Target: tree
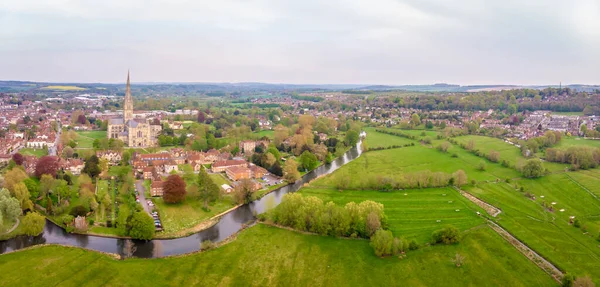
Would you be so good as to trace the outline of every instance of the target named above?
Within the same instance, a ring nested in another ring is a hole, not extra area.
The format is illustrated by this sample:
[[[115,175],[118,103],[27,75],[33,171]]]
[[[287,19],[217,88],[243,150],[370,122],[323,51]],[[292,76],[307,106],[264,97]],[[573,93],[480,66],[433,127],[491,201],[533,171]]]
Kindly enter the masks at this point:
[[[483,161],[480,161],[477,167],[477,169],[481,171],[485,171],[486,169],[486,165],[485,161],[481,160]]]
[[[300,174],[298,170],[298,163],[293,159],[288,159],[285,164],[283,169],[284,179],[289,183],[293,183],[297,181],[300,177]]]
[[[381,222],[378,214],[374,211],[373,211],[368,214],[366,222],[366,229],[368,237],[372,236],[375,232],[381,228]]]
[[[540,159],[529,159],[523,167],[522,172],[524,177],[529,178],[534,178],[541,177],[544,173],[544,169],[542,163]]]
[[[299,162],[301,167],[302,168],[306,171],[309,171],[314,169],[319,165],[319,161],[315,155],[308,151],[304,151],[299,158]]]
[[[184,200],[186,195],[186,185],[183,179],[178,175],[174,174],[169,176],[165,182],[163,186],[163,198],[165,202],[170,203],[178,203]]]
[[[204,202],[204,209],[208,209],[208,204],[217,200],[219,196],[220,191],[218,186],[214,183],[207,173],[203,166],[198,175],[198,180],[197,182],[198,186],[198,190],[200,199]]]
[[[77,123],[82,124],[80,125],[85,125],[87,122],[87,120],[84,114],[79,114],[77,118]]]
[[[370,240],[370,244],[374,250],[376,255],[381,257],[392,254],[392,250],[393,244],[394,239],[391,231],[387,230],[379,229],[375,233]]]
[[[565,287],[572,287],[575,280],[575,276],[569,273],[567,273],[563,276],[562,281],[562,286]]]
[[[153,219],[146,212],[142,211],[136,211],[130,219],[128,224],[130,228],[129,235],[134,239],[148,240],[152,239],[155,233],[155,228]]]
[[[12,160],[14,161],[16,165],[22,165],[24,161],[24,159],[23,155],[17,152],[18,153],[16,153],[12,156]]]
[[[95,155],[93,155],[85,161],[85,164],[83,169],[82,172],[87,174],[92,178],[94,178],[98,176],[101,172],[101,170],[99,164],[100,163],[99,158]]]
[[[22,168],[23,167],[16,167],[6,172],[4,176],[4,187],[8,189],[10,192],[14,194],[14,187],[15,185],[24,181],[29,178],[25,172]]]
[[[200,123],[204,123],[205,121],[205,113],[202,111],[198,111],[197,121]]]
[[[28,190],[24,183],[21,182],[14,186],[14,195],[15,197],[19,202],[22,210],[33,210],[33,204],[31,200],[30,199],[30,195]]]
[[[468,180],[466,173],[462,170],[458,170],[453,174],[454,182],[455,185],[460,188],[462,186],[466,184],[467,184]]]
[[[493,162],[497,163],[500,159],[500,153],[498,151],[492,150],[491,150],[488,155],[488,159]]]
[[[347,132],[344,139],[344,142],[346,146],[352,147],[356,145],[359,139],[359,135],[357,131],[353,130],[351,130]]]
[[[18,199],[10,196],[10,192],[4,188],[0,190],[0,219],[11,221],[15,221],[17,217],[22,214],[22,209],[21,211],[20,203]],[[0,220],[0,225],[2,224],[2,220]]]
[[[40,214],[36,212],[29,212],[23,219],[21,223],[23,229],[23,233],[30,236],[36,236],[42,233],[45,225],[45,217]]]
[[[237,203],[239,204],[243,204],[250,203],[252,200],[252,195],[254,191],[253,183],[252,180],[248,179],[242,179],[239,183],[235,188],[235,193],[234,195]]]
[[[63,149],[63,153],[62,153],[65,159],[66,158],[72,158],[74,153],[74,149],[69,146],[68,146]]]
[[[45,174],[40,178],[39,190],[40,189],[41,196],[45,196],[53,190],[55,186],[55,180],[52,176]]]
[[[588,130],[587,126],[586,124],[582,124],[580,127],[581,136],[582,135],[584,135],[585,136]]]
[[[450,143],[446,141],[442,143],[438,146],[438,148],[439,150],[445,153],[449,149],[450,145]]]
[[[56,172],[58,171],[59,167],[59,162],[57,157],[55,156],[43,156],[38,160],[35,171],[35,176],[39,178],[41,178],[42,175],[47,174],[53,176],[51,177],[56,177]]]
[[[433,232],[432,236],[434,244],[435,243],[454,244],[459,242],[460,240],[460,234],[459,230],[455,227],[451,225],[448,226],[444,228]]]
[[[277,146],[284,142],[283,141],[289,137],[289,129],[286,127],[280,124],[278,124],[274,129],[274,144]]]
[[[411,116],[410,124],[412,129],[413,128],[421,124],[421,120],[418,114],[417,113],[413,113]]]

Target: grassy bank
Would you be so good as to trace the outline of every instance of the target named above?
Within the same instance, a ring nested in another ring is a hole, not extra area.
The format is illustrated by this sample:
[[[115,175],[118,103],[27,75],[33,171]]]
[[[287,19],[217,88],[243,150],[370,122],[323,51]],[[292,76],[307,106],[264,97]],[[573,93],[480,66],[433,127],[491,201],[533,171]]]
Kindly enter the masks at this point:
[[[462,243],[451,246],[434,246],[411,252],[405,259],[376,257],[366,240],[341,240],[336,238],[307,235],[263,225],[258,225],[241,233],[236,240],[215,250],[183,257],[149,260],[137,259],[117,261],[106,255],[86,250],[54,246],[13,253],[0,256],[0,279],[3,284],[15,286],[37,285],[86,286],[108,285],[151,286],[188,286],[192,285],[211,286],[273,286],[391,286],[395,285],[422,286],[556,286],[554,281],[486,226],[466,232]],[[450,260],[458,252],[466,257],[464,265],[460,268],[455,267]]]

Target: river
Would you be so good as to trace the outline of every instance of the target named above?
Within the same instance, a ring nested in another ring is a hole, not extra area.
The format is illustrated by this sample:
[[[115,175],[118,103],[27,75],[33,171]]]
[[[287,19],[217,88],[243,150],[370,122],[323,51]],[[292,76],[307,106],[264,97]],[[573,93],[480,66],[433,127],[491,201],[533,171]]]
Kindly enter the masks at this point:
[[[199,251],[201,241],[210,240],[215,243],[222,241],[242,229],[244,224],[256,218],[254,214],[259,214],[279,204],[284,194],[297,191],[306,183],[318,177],[331,173],[340,167],[361,155],[360,142],[356,146],[330,164],[325,164],[306,174],[294,184],[288,185],[275,190],[262,198],[233,210],[222,216],[214,226],[189,236],[175,239],[158,239],[147,241],[132,240],[136,247],[133,256],[143,258],[152,258],[184,254]],[[0,241],[0,254],[40,244],[55,244],[79,247],[99,251],[124,255],[125,239],[110,238],[88,235],[67,233],[64,229],[47,220],[43,233],[35,237],[21,236],[4,241]]]

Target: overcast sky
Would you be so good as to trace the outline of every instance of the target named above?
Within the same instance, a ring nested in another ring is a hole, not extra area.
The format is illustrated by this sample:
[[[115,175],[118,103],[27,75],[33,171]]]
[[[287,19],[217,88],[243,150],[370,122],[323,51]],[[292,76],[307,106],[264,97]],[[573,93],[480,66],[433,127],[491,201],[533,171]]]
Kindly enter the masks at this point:
[[[127,70],[131,70],[132,82],[238,82],[364,84],[428,84],[441,82],[459,84],[542,84],[575,83],[600,84],[600,1],[596,0],[266,0],[54,0],[50,1],[0,0],[0,80],[21,80],[63,82],[124,82]]]

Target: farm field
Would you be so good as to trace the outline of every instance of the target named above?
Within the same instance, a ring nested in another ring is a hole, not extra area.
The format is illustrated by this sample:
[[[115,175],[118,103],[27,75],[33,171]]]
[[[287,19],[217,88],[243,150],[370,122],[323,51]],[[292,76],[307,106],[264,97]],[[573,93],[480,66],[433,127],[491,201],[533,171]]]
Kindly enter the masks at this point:
[[[487,155],[493,150],[500,153],[500,163],[504,160],[511,164],[511,166],[516,167],[525,162],[528,158],[523,157],[519,148],[503,141],[503,140],[496,138],[473,135],[467,135],[454,138],[457,142],[467,145],[472,140],[474,143],[474,149],[482,151]],[[546,168],[552,172],[557,172],[564,171],[568,165],[558,163],[544,162],[544,168]]]
[[[147,260],[141,259],[115,260],[103,254],[82,249],[51,246],[13,253],[0,256],[0,279],[3,284],[14,286],[31,286],[43,281],[45,285],[80,286],[132,285],[145,286],[188,286],[193,285],[210,286],[267,285],[290,286],[392,286],[397,285],[420,286],[554,286],[558,284],[486,226],[469,230],[460,244],[448,246],[432,246],[409,252],[405,259],[376,257],[366,240],[342,240],[334,238],[302,234],[259,224],[240,233],[235,241],[214,250],[182,257]],[[457,269],[449,260],[457,253],[465,255],[465,264]],[[29,276],[21,276],[25,272]]]
[[[600,277],[600,250],[595,238],[600,230],[598,223],[598,216],[600,212],[599,202],[589,194],[567,178],[565,174],[549,175],[536,180],[519,180],[517,184],[536,196],[535,200],[529,199],[512,185],[504,183],[493,183],[481,184],[475,187],[468,186],[465,189],[485,201],[503,210],[497,218],[497,222],[530,247],[538,252],[558,267],[577,276],[591,275],[597,284]],[[587,226],[589,234],[585,234],[582,230],[569,224],[569,216],[575,216],[582,221],[582,226]],[[550,212],[541,206],[544,201],[550,204],[555,201],[554,211]],[[560,209],[566,210],[561,213]]]
[[[331,175],[319,180],[314,185],[318,186],[333,187],[344,178],[349,182],[348,187],[352,189],[360,188],[362,181],[381,175],[387,175],[391,176],[406,173],[411,173],[428,170],[432,172],[439,172],[452,173],[461,169],[465,171],[469,180],[484,181],[494,181],[499,178],[503,179],[518,177],[520,174],[514,170],[500,166],[500,164],[488,163],[485,171],[477,170],[477,165],[483,160],[478,157],[467,152],[458,147],[451,147],[448,153],[444,153],[433,148],[417,145],[417,146],[395,149],[367,152],[357,159],[341,168],[340,170]],[[451,157],[451,153],[456,153],[458,157]]]
[[[345,190],[341,192],[335,189],[315,188],[310,186],[301,189],[300,193],[306,196],[317,196],[326,202],[331,201],[339,205],[344,205],[349,202],[359,203],[366,200],[371,200],[383,204],[385,213],[388,218],[389,229],[397,236],[417,240],[421,245],[430,241],[432,232],[450,224],[455,226],[461,230],[465,230],[484,223],[484,219],[476,215],[477,211],[484,212],[465,198],[452,188],[434,188],[407,190],[388,192],[364,190]]]
[[[49,86],[43,87],[40,89],[49,90],[68,91],[82,91],[87,89],[85,88],[75,86],[65,85],[51,85]]]
[[[376,128],[365,128],[365,132],[367,133],[367,138],[366,136],[365,142],[369,148],[375,148],[395,146],[401,146],[415,142],[416,144],[416,141],[396,136],[378,132]]]
[[[76,141],[77,143],[77,147],[80,148],[93,148],[93,144],[94,140],[99,139],[106,138],[106,131],[77,131],[78,136]]]
[[[38,149],[28,148],[24,148],[18,151],[20,153],[25,156],[32,156],[41,157],[47,155],[48,155],[48,153],[47,149]]]
[[[600,140],[595,140],[587,139],[576,137],[563,137],[561,141],[557,146],[559,148],[566,148],[570,146],[583,146],[600,147]]]
[[[567,173],[567,175],[581,185],[585,189],[594,194],[598,197],[600,197],[600,169],[592,169],[590,170],[581,170],[574,172]]]

